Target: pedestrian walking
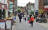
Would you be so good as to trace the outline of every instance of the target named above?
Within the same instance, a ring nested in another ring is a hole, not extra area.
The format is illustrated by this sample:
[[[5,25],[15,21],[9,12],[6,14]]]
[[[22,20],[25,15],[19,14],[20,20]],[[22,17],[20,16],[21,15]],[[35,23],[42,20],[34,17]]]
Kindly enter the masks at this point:
[[[22,13],[19,13],[18,15],[19,19],[20,23],[22,18]]]
[[[30,18],[28,14],[27,19],[28,21]]]
[[[34,16],[30,16],[30,18],[29,22],[31,25],[32,26],[33,26],[34,18]]]
[[[26,22],[26,15],[24,15],[24,19]]]

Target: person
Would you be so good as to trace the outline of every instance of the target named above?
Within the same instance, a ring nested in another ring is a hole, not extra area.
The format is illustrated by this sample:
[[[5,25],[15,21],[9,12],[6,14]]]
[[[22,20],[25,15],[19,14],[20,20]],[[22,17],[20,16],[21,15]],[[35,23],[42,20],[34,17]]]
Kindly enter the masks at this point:
[[[30,23],[33,27],[34,17],[35,16],[30,16],[29,24]]]
[[[26,15],[24,15],[24,18],[26,22]]]
[[[27,19],[28,21],[30,18],[28,14]]]
[[[22,13],[19,13],[18,15],[19,19],[20,23],[22,18]]]

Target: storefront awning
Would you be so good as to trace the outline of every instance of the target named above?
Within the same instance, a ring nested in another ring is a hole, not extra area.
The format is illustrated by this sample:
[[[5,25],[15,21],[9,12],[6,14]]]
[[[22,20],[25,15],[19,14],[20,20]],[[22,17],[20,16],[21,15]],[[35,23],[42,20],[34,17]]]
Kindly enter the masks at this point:
[[[48,11],[48,8],[44,8],[44,11]]]

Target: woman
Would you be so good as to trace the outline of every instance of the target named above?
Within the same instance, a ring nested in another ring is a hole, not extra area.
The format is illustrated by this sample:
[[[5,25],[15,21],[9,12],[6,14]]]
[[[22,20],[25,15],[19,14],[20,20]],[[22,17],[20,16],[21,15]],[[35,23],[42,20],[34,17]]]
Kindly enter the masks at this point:
[[[29,24],[30,23],[33,27],[34,17],[35,16],[30,16]]]

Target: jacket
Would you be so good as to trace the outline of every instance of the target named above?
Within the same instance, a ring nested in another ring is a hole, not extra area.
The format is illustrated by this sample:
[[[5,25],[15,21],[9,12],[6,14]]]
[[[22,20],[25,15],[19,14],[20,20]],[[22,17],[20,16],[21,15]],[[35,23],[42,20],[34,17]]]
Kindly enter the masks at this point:
[[[31,17],[29,21],[29,22],[34,21],[34,17]]]

